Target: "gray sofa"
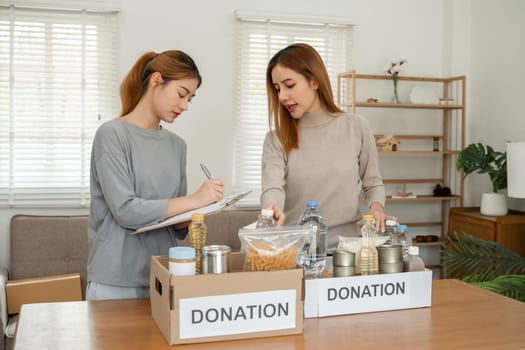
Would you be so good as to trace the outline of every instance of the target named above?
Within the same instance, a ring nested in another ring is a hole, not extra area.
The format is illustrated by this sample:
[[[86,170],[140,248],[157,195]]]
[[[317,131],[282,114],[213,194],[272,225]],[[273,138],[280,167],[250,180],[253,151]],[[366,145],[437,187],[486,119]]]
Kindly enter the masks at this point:
[[[16,215],[11,219],[10,228],[10,266],[9,271],[0,268],[0,350],[13,349],[15,332],[18,315],[8,317],[5,309],[2,309],[2,297],[5,302],[5,280],[10,279],[19,279],[70,273],[79,273],[81,277],[82,294],[85,294],[86,280],[86,268],[88,251],[87,232],[87,216],[42,216]],[[234,252],[240,249],[240,243],[237,229],[256,220],[259,211],[255,209],[251,210],[229,209],[206,217],[205,221],[208,227],[208,235],[207,244],[225,244],[231,246]],[[188,245],[187,239],[179,243],[183,245]]]

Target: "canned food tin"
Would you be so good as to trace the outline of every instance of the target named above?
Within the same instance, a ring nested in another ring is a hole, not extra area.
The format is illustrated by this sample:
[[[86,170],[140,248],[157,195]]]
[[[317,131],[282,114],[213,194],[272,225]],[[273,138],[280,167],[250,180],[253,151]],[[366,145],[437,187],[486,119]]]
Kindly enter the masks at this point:
[[[333,266],[355,266],[355,253],[349,251],[341,250],[335,250],[333,253]]]
[[[230,256],[231,248],[226,245],[210,245],[202,248],[202,274],[217,274],[226,273],[231,271],[230,260]]]
[[[403,262],[398,262],[394,263],[380,263],[379,266],[379,272],[380,274],[397,273],[403,272]]]
[[[403,262],[403,249],[402,245],[392,244],[385,244],[377,247],[378,253],[378,259],[380,264],[396,263]]]
[[[336,277],[346,277],[354,275],[355,271],[355,267],[353,266],[334,266],[333,269],[333,276]]]

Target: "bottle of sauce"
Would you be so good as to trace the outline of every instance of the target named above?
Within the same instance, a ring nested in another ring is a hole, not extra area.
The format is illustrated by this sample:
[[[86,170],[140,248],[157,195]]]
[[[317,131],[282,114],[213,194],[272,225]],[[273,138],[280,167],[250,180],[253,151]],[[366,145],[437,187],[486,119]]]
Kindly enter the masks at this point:
[[[188,239],[191,247],[195,248],[196,270],[196,274],[202,274],[202,248],[206,245],[207,233],[207,227],[204,222],[204,215],[199,213],[192,214],[192,220],[189,227]]]
[[[423,260],[419,256],[419,247],[417,246],[410,246],[408,249],[408,256],[404,261],[404,271],[409,272],[418,271],[422,271],[425,269],[425,265]]]

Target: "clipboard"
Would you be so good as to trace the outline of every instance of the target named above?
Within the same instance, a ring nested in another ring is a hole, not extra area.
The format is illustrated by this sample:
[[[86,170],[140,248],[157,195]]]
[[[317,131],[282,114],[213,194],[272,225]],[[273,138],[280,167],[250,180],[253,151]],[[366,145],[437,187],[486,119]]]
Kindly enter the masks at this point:
[[[185,212],[175,216],[169,218],[156,224],[151,225],[142,227],[131,233],[132,234],[138,234],[149,231],[183,222],[190,221],[193,214],[196,213],[200,213],[205,215],[214,213],[219,212],[224,209],[231,206],[238,201],[243,198],[247,195],[252,192],[251,190],[244,192],[230,195],[225,197],[219,201],[206,206]]]

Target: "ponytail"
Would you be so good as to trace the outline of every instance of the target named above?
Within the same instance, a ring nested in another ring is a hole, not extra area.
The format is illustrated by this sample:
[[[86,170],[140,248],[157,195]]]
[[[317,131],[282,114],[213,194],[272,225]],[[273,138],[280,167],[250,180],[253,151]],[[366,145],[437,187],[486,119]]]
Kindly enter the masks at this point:
[[[198,83],[197,87],[199,87],[202,81],[200,74],[196,65],[192,58],[183,52],[176,50],[170,50],[159,54],[152,52],[148,52],[142,55],[135,63],[122,82],[120,86],[121,106],[122,104],[121,116],[127,115],[136,107],[140,100],[147,90],[149,79],[152,73],[159,72],[164,80],[164,81],[175,80],[186,78],[193,78],[197,79]]]

